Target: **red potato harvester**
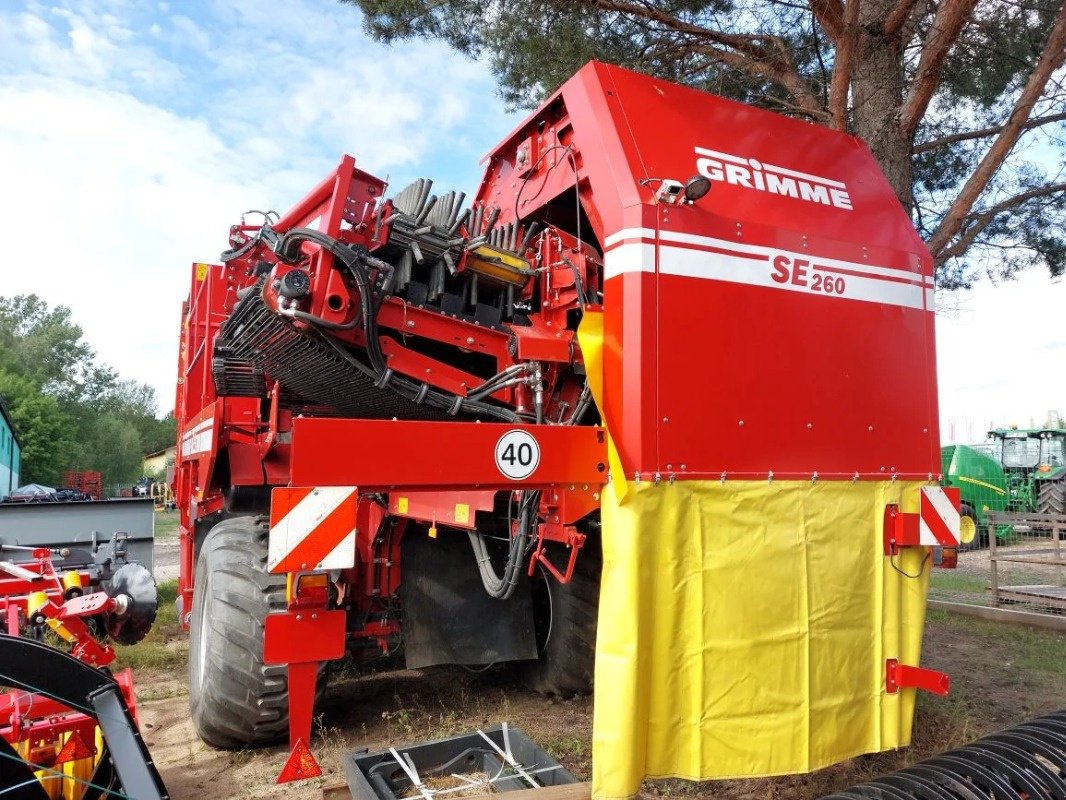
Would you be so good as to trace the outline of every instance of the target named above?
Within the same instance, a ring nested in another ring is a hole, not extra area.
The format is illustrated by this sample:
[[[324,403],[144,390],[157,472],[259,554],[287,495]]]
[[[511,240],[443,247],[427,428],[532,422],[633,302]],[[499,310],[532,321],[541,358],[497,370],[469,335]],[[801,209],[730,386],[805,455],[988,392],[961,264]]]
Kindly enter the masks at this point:
[[[740,482],[865,485],[935,483],[939,467],[931,259],[864,144],[852,137],[596,62],[585,67],[491,152],[473,201],[421,179],[395,194],[349,157],[286,214],[251,212],[232,228],[221,265],[194,264],[181,328],[175,492],[181,515],[180,610],[191,635],[190,692],[193,720],[205,741],[224,748],[271,742],[288,732],[296,777],[317,772],[306,746],[323,664],[347,655],[364,661],[403,649],[407,665],[520,663],[529,686],[563,695],[586,689],[592,676],[605,485],[609,479],[634,486]],[[875,507],[878,559],[914,549],[951,563],[959,537],[958,496],[930,485],[905,510],[896,500]],[[947,677],[881,658],[884,692],[917,685],[943,691]],[[578,327],[594,317],[603,328],[598,353],[579,340]]]

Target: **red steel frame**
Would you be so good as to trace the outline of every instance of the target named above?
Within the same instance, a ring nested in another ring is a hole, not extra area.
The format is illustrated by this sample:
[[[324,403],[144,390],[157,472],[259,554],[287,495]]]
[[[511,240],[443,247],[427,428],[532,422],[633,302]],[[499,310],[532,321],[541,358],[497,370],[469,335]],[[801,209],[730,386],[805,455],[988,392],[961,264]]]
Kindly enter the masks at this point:
[[[500,208],[499,221],[564,218],[573,234],[554,229],[533,245],[546,264],[562,252],[581,269],[591,298],[602,289],[605,324],[604,414],[628,479],[931,479],[939,472],[931,259],[862,141],[604,64],[589,64],[490,152],[476,200]],[[492,448],[504,426],[463,422],[442,423],[300,418],[279,406],[276,384],[269,400],[216,396],[211,375],[213,340],[236,301],[237,291],[253,282],[247,260],[223,266],[193,264],[190,299],[184,304],[177,398],[179,433],[175,491],[181,514],[181,603],[192,609],[195,547],[231,487],[358,486],[356,564],[340,580],[366,608],[399,585],[399,536],[384,544],[373,537],[386,515],[397,518],[400,533],[409,521],[472,528],[456,511],[456,504],[490,510],[495,492],[542,489],[540,537],[578,549],[582,540],[571,525],[597,507],[607,461],[602,430],[537,425],[545,460],[532,477],[511,482],[494,466]],[[578,353],[567,315],[577,307],[572,272],[562,268],[543,277],[543,303],[529,326],[504,333],[387,298],[379,311],[380,328],[402,336],[381,339],[390,368],[462,395],[478,379],[403,346],[408,333],[490,356],[500,369],[524,360],[541,359],[550,380]],[[342,654],[345,636],[385,645],[397,623],[377,620],[343,634],[339,615],[293,592],[288,613],[267,622],[269,659],[290,664],[292,745],[309,734],[314,662]],[[387,238],[389,224],[376,233],[371,214],[387,187],[345,155],[335,170],[272,227],[279,233],[304,225],[374,252]],[[345,289],[328,253],[305,243],[311,262],[311,313],[336,324],[346,320]],[[708,197],[696,204],[664,205],[655,196],[664,179],[683,180],[703,170],[718,176]],[[533,406],[529,387],[516,386],[493,395],[522,412]],[[247,243],[258,227],[244,224],[231,229],[231,245]],[[774,171],[783,192],[768,193],[765,174]],[[227,467],[225,486],[218,469],[222,453]],[[353,346],[364,344],[356,331],[346,335]],[[369,497],[387,494],[386,510]]]
[[[61,576],[53,567],[50,549],[41,548],[33,551],[33,560],[19,563],[16,567],[41,576],[33,579],[0,569],[0,608],[6,633],[12,636],[22,636],[31,613],[58,624],[71,645],[71,653],[74,657],[98,667],[105,667],[115,659],[113,647],[95,640],[83,619],[114,609],[114,600],[102,591],[83,594],[88,586],[88,574],[74,570]],[[0,737],[13,746],[29,742],[28,762],[51,768],[62,751],[66,734],[77,734],[85,748],[95,756],[96,720],[80,711],[48,698],[17,689],[12,689],[0,695]],[[131,670],[127,668],[114,675],[133,718],[137,722],[136,701]]]

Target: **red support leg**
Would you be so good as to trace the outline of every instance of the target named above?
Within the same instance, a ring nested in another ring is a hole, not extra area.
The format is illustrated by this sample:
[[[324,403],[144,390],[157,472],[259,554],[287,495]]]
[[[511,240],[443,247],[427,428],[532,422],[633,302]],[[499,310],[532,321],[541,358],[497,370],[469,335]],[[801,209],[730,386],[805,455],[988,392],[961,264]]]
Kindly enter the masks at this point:
[[[280,783],[316,777],[322,774],[321,769],[308,747],[312,730],[314,700],[319,663],[343,657],[345,647],[346,616],[344,611],[307,608],[291,608],[287,611],[268,615],[264,622],[264,661],[268,664],[287,664],[289,700],[290,755],[277,780]]]
[[[294,750],[300,740],[309,745],[311,739],[313,716],[313,708],[319,662],[301,662],[288,664],[289,745]]]

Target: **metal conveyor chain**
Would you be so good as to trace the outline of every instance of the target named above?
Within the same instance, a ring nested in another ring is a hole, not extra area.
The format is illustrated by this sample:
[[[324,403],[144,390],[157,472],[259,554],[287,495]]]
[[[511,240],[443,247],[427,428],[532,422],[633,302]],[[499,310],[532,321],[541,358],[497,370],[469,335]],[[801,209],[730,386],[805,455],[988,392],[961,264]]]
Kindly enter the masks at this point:
[[[864,784],[826,796],[821,800],[855,800],[874,798],[881,800],[1066,800],[1066,710],[1061,710],[990,735],[958,749],[947,752]]]

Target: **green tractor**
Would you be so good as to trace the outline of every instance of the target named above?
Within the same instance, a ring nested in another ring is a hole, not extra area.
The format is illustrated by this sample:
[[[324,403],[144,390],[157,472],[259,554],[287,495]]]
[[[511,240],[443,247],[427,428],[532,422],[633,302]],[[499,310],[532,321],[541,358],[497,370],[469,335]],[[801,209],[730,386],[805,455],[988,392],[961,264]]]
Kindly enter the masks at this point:
[[[996,454],[1006,476],[1009,496],[1008,511],[1066,514],[1066,429],[1060,426],[1035,429],[1019,429],[1015,427],[991,430],[988,435],[996,449]]]
[[[977,534],[971,546],[963,549],[971,549],[987,544],[989,527],[987,513],[1008,510],[1011,498],[1007,475],[997,459],[984,450],[984,446],[949,445],[942,448],[942,459],[943,485],[958,488],[961,495],[961,514],[972,519],[976,527]],[[1003,541],[1010,533],[1010,526],[997,526],[997,541]]]

